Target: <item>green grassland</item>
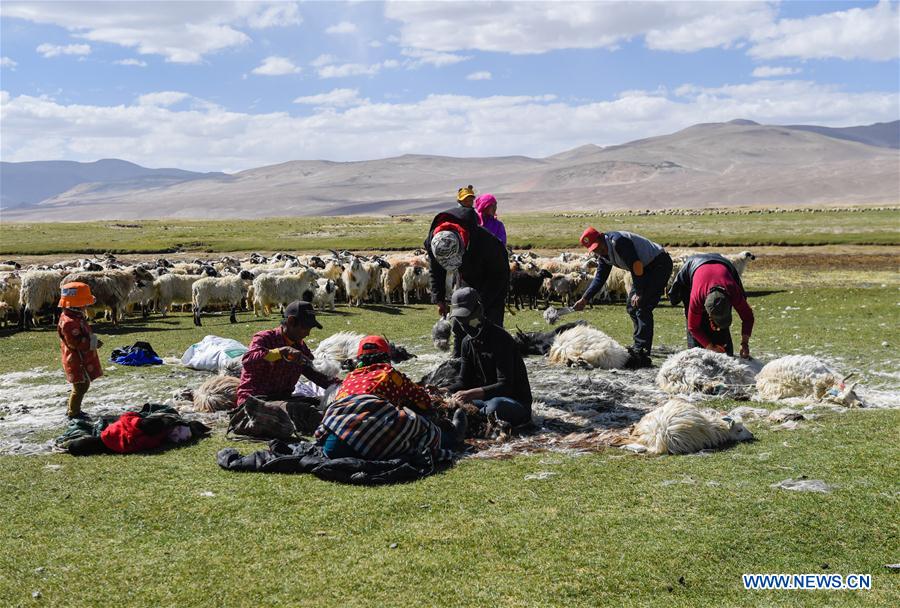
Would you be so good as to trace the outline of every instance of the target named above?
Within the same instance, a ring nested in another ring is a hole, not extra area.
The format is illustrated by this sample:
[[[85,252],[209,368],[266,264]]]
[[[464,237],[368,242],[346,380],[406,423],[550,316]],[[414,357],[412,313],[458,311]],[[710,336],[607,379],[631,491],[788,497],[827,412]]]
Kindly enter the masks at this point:
[[[418,215],[387,217],[303,217],[245,220],[197,221],[186,220],[77,222],[65,223],[1,223],[0,228],[0,255],[75,253],[148,253],[186,251],[207,252],[346,249],[357,250],[381,250],[419,247],[424,239],[431,216]],[[581,231],[589,223],[605,230],[624,229],[636,232],[670,246],[697,247],[752,245],[900,244],[900,208],[886,210],[765,212],[761,210],[745,215],[711,212],[694,215],[556,214],[503,215],[513,248],[575,248]]]
[[[758,440],[704,456],[645,458],[614,449],[577,456],[547,453],[492,461],[466,460],[442,474],[399,487],[361,488],[330,484],[311,477],[227,473],[215,465],[215,452],[228,444],[248,452],[261,444],[228,442],[220,433],[198,444],[159,454],[75,459],[67,456],[0,457],[0,494],[3,498],[0,550],[0,606],[666,606],[895,606],[900,604],[900,577],[883,566],[900,560],[900,466],[897,453],[900,410],[823,411],[791,432],[755,420],[747,421]],[[871,372],[897,372],[897,320],[900,309],[895,247],[877,247],[887,251],[859,282],[852,268],[815,267],[816,255],[749,268],[746,278],[757,320],[751,345],[756,355],[820,354],[859,374],[861,383],[887,385]],[[691,240],[745,235],[732,245],[750,245],[763,235],[793,243],[897,243],[897,212],[710,217],[705,216],[609,218],[609,225]],[[127,320],[120,328],[95,324],[107,349],[145,338],[163,355],[176,355],[208,333],[247,341],[254,332],[277,323],[245,312],[231,325],[225,315],[210,315],[195,329],[188,314]],[[429,349],[433,306],[371,307],[325,313],[312,341],[341,330],[383,333],[414,351]],[[223,233],[227,224],[173,223],[170,230],[191,226],[192,239],[220,251],[326,248],[319,240],[282,238],[308,219],[272,221],[268,241],[260,222],[234,223],[233,238]],[[741,573],[872,573],[872,591],[744,591]],[[0,331],[0,373],[58,366],[58,337],[50,327],[26,332]],[[375,229],[354,234],[380,248],[411,245],[421,237],[421,221],[341,219],[347,235],[371,222]],[[81,238],[100,249],[170,243],[164,229],[136,239],[137,230],[93,227],[99,232]],[[523,219],[516,229],[557,244],[590,219],[548,217]],[[598,306],[583,313],[587,320],[621,342],[629,342],[631,327],[622,304]],[[684,338],[684,312],[663,304],[656,312],[657,345],[681,348]],[[67,225],[44,225],[30,252],[45,251],[53,243],[75,253],[77,234]],[[835,486],[830,494],[788,492],[770,487],[779,481],[804,476]],[[163,380],[172,368],[116,368],[108,376]],[[507,316],[507,326],[534,330],[541,322],[537,310]],[[22,253],[5,241],[20,225],[2,226],[3,249]],[[525,475],[545,471],[555,473],[545,480],[526,480]],[[725,400],[713,405],[726,411],[740,404]],[[132,235],[120,241],[104,240],[120,233]]]

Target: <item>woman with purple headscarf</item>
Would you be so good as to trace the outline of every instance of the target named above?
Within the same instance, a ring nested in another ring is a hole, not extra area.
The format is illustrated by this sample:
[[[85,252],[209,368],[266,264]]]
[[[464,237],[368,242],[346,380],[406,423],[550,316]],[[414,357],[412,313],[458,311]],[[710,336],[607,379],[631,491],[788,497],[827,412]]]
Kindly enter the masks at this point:
[[[507,242],[507,238],[504,224],[496,217],[497,203],[497,199],[491,194],[487,193],[481,195],[475,200],[474,207],[479,218],[480,225],[496,237],[505,246]]]

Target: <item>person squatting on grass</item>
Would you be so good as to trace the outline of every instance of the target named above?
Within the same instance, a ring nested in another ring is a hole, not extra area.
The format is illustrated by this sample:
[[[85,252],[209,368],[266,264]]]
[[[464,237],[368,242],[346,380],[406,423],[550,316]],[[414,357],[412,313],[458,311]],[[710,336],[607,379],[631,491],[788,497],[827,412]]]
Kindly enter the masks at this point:
[[[581,244],[597,257],[599,262],[595,277],[582,296],[572,307],[577,311],[583,310],[585,306],[603,286],[608,278],[613,266],[631,272],[633,279],[633,288],[627,296],[626,309],[633,323],[633,346],[629,348],[632,358],[628,366],[634,368],[651,367],[650,353],[654,336],[653,312],[664,292],[673,269],[672,259],[662,246],[639,235],[624,231],[600,232],[589,226],[582,234]]]
[[[749,342],[754,324],[754,314],[748,302],[737,268],[726,258],[719,254],[700,254],[688,258],[677,275],[668,296],[673,306],[684,302],[687,330],[687,344],[689,348],[699,347],[734,356],[734,349],[730,329],[732,321],[731,308],[736,309],[742,321],[740,357],[750,358]]]
[[[379,336],[369,336],[360,341],[357,354],[358,365],[344,380],[324,415],[321,424],[314,435],[328,458],[359,458],[371,460],[389,459],[412,453],[428,453],[437,460],[452,459],[452,451],[464,438],[466,428],[464,415],[454,417],[455,434],[443,432],[423,415],[430,409],[431,402],[428,392],[390,365],[390,346],[384,338]]]
[[[457,399],[473,403],[486,417],[492,414],[514,426],[522,425],[531,422],[532,397],[526,368],[515,341],[509,333],[486,317],[478,293],[470,288],[460,288],[453,293],[450,314],[467,333],[461,345],[461,366],[457,379],[448,389]]]
[[[474,190],[469,186],[459,190],[457,198],[460,206],[437,214],[432,221],[425,244],[430,266],[432,303],[436,304],[440,316],[445,317],[447,313],[447,272],[458,272],[458,285],[471,287],[477,291],[482,301],[486,317],[502,328],[507,293],[509,286],[509,262],[506,247],[492,234],[480,225],[478,216],[471,207],[475,199]],[[454,324],[454,335],[453,356],[458,358],[464,333],[461,328]]]
[[[68,400],[67,413],[68,418],[78,418],[83,416],[81,409],[83,399],[92,381],[102,376],[102,370],[97,350],[103,344],[93,332],[85,316],[84,308],[93,304],[96,300],[87,284],[79,282],[72,282],[61,286],[61,296],[58,306],[62,309],[57,329],[60,341],[62,364],[68,382],[72,383],[72,389]]]
[[[303,420],[302,426],[315,428],[319,421],[318,411],[313,412],[314,408],[301,399],[291,399],[294,388],[301,374],[324,389],[340,382],[339,378],[331,378],[317,371],[312,364],[314,356],[304,341],[313,328],[322,328],[321,324],[317,321],[311,304],[297,299],[285,308],[281,325],[276,328],[259,332],[253,336],[248,351],[242,356],[242,370],[236,396],[236,403],[239,408],[250,397],[284,408],[297,425],[300,416]]]

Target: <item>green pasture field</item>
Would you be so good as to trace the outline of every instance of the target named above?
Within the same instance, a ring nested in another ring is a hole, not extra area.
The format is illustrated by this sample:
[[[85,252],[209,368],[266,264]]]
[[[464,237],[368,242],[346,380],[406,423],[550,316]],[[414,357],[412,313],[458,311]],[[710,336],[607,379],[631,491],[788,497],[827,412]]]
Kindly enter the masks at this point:
[[[776,430],[761,421],[747,421],[758,440],[705,456],[645,457],[614,449],[577,456],[546,453],[498,461],[464,461],[442,474],[399,487],[361,488],[331,484],[311,477],[228,473],[215,465],[216,451],[231,444],[246,452],[262,444],[228,442],[220,433],[196,445],[152,455],[75,458],[64,455],[0,457],[0,494],[3,498],[0,550],[0,606],[601,606],[896,606],[900,601],[900,578],[884,566],[900,561],[898,434],[900,411],[859,410],[836,413],[822,411],[795,431]],[[848,287],[843,277],[796,289],[773,272],[754,282],[752,267],[747,276],[757,320],[752,347],[757,354],[818,353],[860,372],[863,383],[878,381],[871,371],[897,372],[898,286]],[[252,334],[277,322],[242,313],[234,326],[222,314],[206,317],[204,328],[193,328],[189,314],[129,320],[118,329],[100,322],[95,326],[108,348],[147,338],[162,355],[180,355],[185,347],[208,333],[247,341]],[[344,330],[384,333],[414,350],[426,348],[435,313],[430,305],[389,309],[373,306],[320,315],[324,326],[313,338]],[[742,573],[872,573],[871,591],[744,591]],[[58,365],[58,340],[52,327],[21,333],[6,331],[0,338],[0,373]],[[586,311],[585,318],[620,341],[628,343],[631,325],[621,304]],[[657,312],[657,345],[680,347],[683,343],[683,311],[663,305]],[[790,492],[770,487],[785,478],[823,479],[835,488],[828,494]],[[167,369],[118,369],[109,375],[133,374],[143,381],[165,377]],[[507,325],[534,329],[538,311],[507,317]],[[555,473],[545,480],[525,480],[526,475],[544,471]],[[740,404],[726,400],[714,406],[726,411]]]
[[[119,221],[56,223],[0,223],[0,255],[118,253],[209,252],[348,249],[357,251],[416,248],[424,241],[431,215],[392,216],[304,217],[211,221],[207,220]],[[711,211],[696,215],[553,214],[503,215],[510,238],[509,244],[515,248],[577,248],[581,230],[590,223],[603,230],[625,229],[639,233],[669,246],[691,247],[838,244],[879,245],[900,243],[900,211],[900,207],[886,210],[864,209],[849,211],[834,210],[770,212],[758,209],[747,215]]]

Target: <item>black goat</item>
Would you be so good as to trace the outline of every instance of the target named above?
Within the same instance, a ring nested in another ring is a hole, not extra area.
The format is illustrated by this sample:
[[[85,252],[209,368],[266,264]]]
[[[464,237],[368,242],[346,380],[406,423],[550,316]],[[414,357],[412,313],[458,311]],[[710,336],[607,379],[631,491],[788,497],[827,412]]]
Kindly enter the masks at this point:
[[[553,277],[549,271],[542,269],[537,276],[534,276],[522,271],[515,271],[511,273],[510,280],[510,291],[517,309],[524,308],[524,301],[527,301],[531,309],[536,308],[537,303],[544,280]]]

